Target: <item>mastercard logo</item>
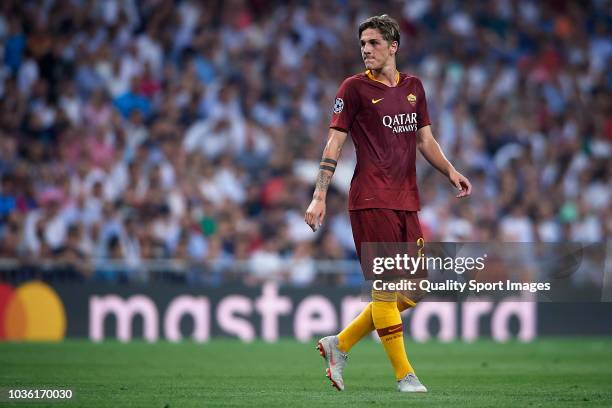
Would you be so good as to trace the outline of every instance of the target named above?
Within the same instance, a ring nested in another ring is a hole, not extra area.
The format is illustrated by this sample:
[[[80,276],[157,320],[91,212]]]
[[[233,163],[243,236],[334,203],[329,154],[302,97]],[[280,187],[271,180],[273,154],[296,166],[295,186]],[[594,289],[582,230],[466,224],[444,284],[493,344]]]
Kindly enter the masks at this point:
[[[15,288],[6,284],[0,284],[0,340],[17,341],[58,341],[64,339],[66,328],[66,316],[64,306],[60,298],[52,288],[44,283],[37,281],[30,281]]]

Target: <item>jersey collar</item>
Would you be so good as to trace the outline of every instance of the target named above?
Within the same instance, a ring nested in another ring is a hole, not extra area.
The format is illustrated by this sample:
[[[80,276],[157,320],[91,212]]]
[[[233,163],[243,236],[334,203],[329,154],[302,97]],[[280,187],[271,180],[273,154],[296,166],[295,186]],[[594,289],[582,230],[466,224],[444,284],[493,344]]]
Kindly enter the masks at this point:
[[[374,81],[378,82],[388,87],[390,86],[381,81],[375,78],[371,71],[369,69],[365,71],[365,75],[370,79]],[[399,71],[396,71],[396,77],[395,86],[397,86],[399,84],[400,80],[400,75]]]

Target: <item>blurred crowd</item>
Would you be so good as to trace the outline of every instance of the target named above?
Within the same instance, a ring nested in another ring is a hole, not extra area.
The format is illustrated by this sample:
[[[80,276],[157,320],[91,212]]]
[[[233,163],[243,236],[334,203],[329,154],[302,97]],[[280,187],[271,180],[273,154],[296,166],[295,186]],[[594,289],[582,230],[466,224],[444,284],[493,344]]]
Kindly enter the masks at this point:
[[[312,233],[303,221],[303,213],[310,200],[337,87],[346,76],[363,71],[357,35],[357,24],[372,15],[386,13],[400,21],[402,35],[397,68],[420,77],[426,89],[433,131],[452,163],[471,179],[475,191],[469,200],[455,200],[452,186],[419,156],[418,173],[422,205],[420,216],[426,241],[603,242],[612,237],[612,1],[519,0],[469,1],[415,0],[404,2],[231,0],[227,1],[163,0],[4,0],[0,6],[0,258],[18,259],[23,263],[51,259],[80,279],[145,279],[154,268],[169,260],[183,261],[190,283],[217,284],[230,279],[254,284],[269,278],[304,286],[325,278],[341,281],[350,275],[322,273],[319,261],[344,261],[356,258],[345,202],[355,159],[352,144],[347,142],[328,199],[328,214],[322,230]]]

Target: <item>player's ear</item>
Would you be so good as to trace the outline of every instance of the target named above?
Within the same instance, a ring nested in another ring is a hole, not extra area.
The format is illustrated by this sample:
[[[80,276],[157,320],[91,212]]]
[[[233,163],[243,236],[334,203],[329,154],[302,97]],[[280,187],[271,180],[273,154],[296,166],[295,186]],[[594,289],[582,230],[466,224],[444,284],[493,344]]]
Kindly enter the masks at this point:
[[[390,45],[390,53],[391,55],[395,55],[397,52],[399,45],[397,41],[392,41]]]

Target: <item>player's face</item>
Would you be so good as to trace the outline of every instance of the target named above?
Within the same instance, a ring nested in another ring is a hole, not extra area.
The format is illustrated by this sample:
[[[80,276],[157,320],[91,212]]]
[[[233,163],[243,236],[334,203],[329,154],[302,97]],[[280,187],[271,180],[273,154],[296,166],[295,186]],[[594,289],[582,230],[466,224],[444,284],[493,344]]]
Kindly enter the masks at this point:
[[[361,48],[361,53],[366,69],[375,70],[381,70],[390,60],[395,54],[397,50],[397,42],[394,41],[390,43],[383,38],[379,30],[368,28],[362,32],[360,40]]]

